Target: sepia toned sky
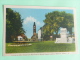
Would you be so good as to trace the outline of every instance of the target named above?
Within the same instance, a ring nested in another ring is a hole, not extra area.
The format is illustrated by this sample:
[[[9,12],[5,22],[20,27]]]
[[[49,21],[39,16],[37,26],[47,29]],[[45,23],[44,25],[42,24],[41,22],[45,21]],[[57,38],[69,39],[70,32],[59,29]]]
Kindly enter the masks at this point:
[[[42,27],[44,24],[43,20],[45,20],[45,15],[50,12],[57,11],[66,11],[64,12],[73,14],[73,10],[65,9],[38,9],[24,8],[10,8],[13,10],[20,13],[22,20],[23,18],[23,24],[22,22],[24,30],[26,31],[25,35],[29,38],[31,38],[33,34],[33,24],[35,21],[36,25],[36,32],[39,32],[37,31],[41,28],[39,27]]]

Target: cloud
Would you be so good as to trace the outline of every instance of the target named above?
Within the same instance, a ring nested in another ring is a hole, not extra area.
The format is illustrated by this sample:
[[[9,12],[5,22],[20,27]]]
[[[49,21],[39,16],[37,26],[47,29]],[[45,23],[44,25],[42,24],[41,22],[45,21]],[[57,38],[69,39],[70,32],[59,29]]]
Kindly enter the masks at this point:
[[[34,17],[30,16],[29,17],[25,17],[27,18],[23,21],[23,24],[25,24],[29,23],[34,22],[38,25],[40,25],[40,22],[35,19]]]

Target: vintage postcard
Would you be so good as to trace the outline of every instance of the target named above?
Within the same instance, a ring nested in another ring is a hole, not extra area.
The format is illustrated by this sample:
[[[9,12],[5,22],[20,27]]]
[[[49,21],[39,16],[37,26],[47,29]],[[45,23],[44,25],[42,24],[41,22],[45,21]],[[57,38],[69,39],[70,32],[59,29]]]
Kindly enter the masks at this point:
[[[72,54],[77,53],[77,46],[76,31],[75,26],[76,26],[75,9],[76,8],[64,7],[52,7],[36,6],[19,6],[9,5],[5,5],[4,8],[4,40],[3,47],[4,45],[3,51],[4,49],[3,54],[5,56],[10,56],[27,55],[47,55],[64,54]]]

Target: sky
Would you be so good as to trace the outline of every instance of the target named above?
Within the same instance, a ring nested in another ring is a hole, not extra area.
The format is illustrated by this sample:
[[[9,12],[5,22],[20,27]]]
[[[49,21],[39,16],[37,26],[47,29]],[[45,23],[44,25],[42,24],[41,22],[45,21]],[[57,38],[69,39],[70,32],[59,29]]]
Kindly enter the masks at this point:
[[[45,15],[50,12],[57,11],[66,11],[64,12],[73,14],[73,10],[65,9],[38,9],[24,8],[10,8],[13,10],[17,12],[19,12],[19,15],[20,13],[22,20],[23,18],[23,22],[22,25],[23,23],[23,28],[26,32],[25,35],[29,38],[31,38],[33,34],[33,24],[35,21],[36,25],[36,34],[40,28],[40,26],[41,28],[44,24],[43,20],[45,20]]]

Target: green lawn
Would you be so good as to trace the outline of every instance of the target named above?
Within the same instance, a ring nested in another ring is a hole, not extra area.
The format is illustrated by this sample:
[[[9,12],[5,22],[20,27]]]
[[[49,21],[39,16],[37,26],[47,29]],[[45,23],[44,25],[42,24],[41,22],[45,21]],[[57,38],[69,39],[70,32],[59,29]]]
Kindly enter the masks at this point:
[[[55,43],[52,41],[47,41],[43,42],[39,42],[31,43],[33,45],[29,46],[8,46],[9,44],[13,44],[11,43],[6,43],[6,53],[28,53],[41,52],[74,52],[75,50],[75,43]]]

